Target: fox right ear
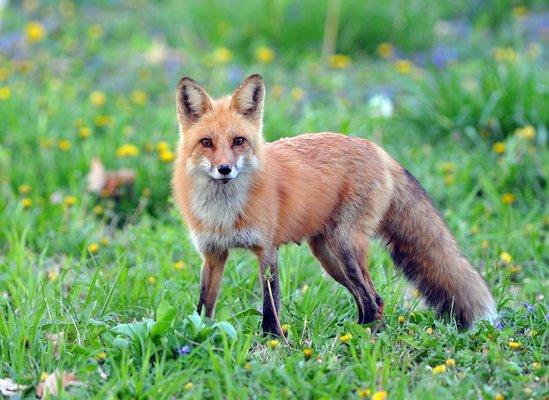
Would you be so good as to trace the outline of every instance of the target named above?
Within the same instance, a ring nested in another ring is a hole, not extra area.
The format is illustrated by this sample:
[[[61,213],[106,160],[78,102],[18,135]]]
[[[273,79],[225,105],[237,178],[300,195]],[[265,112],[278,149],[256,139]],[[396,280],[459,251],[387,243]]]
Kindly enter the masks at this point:
[[[192,79],[188,77],[182,77],[178,84],[176,95],[176,102],[178,117],[178,119],[182,127],[187,127],[197,122],[204,114],[212,109],[212,106],[210,98],[204,89],[196,82]]]

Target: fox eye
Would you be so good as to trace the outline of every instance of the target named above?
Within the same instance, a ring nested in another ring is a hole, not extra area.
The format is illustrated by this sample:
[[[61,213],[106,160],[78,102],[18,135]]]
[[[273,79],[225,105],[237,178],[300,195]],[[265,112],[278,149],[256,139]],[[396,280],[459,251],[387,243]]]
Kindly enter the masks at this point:
[[[202,139],[201,140],[201,144],[205,147],[211,147],[212,145],[212,141],[210,139],[206,138]]]
[[[239,146],[243,144],[245,140],[245,138],[241,137],[237,137],[233,140],[233,144],[236,146]]]

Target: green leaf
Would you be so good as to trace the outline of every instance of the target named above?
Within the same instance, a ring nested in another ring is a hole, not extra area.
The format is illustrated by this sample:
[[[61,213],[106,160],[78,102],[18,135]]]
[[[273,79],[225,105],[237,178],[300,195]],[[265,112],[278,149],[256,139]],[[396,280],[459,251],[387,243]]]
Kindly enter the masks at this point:
[[[228,337],[232,340],[236,339],[236,331],[234,327],[228,322],[224,321],[222,321],[217,323],[213,326],[215,327],[222,331],[226,333]]]
[[[176,317],[177,309],[169,304],[167,300],[162,300],[157,309],[156,316],[156,322],[154,322],[150,330],[150,336],[153,337],[160,335],[166,332],[171,326]]]

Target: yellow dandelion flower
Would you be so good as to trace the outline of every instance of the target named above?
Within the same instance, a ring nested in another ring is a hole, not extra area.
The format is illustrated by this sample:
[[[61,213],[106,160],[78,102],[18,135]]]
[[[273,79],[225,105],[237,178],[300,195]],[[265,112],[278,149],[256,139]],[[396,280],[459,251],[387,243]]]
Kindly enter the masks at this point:
[[[148,100],[148,94],[142,90],[136,89],[131,92],[130,97],[131,101],[135,104],[140,105],[144,105]]]
[[[413,65],[411,61],[402,59],[401,60],[397,60],[395,63],[395,68],[397,72],[404,75],[409,74],[412,72]]]
[[[515,50],[511,48],[504,48],[498,47],[493,50],[493,57],[496,61],[501,62],[508,62],[512,63],[516,61],[518,58],[518,56]]]
[[[93,242],[94,243],[89,244],[87,248],[87,249],[91,254],[95,254],[97,253],[99,249],[99,245],[97,243]]]
[[[377,391],[371,395],[371,400],[386,400],[388,395],[387,391],[381,390],[383,391]]]
[[[71,146],[71,142],[69,140],[65,139],[59,139],[57,143],[58,148],[63,151],[67,151],[70,150]]]
[[[79,137],[83,139],[87,139],[91,134],[91,130],[90,128],[86,126],[83,126],[79,128],[78,133]]]
[[[379,44],[376,49],[376,52],[380,57],[385,58],[389,58],[393,56],[394,52],[394,48],[392,44],[385,42]]]
[[[2,86],[4,87],[0,87],[0,101],[4,101],[9,99],[11,96],[11,89],[7,86]]]
[[[6,80],[9,74],[9,71],[7,67],[0,67],[0,81],[2,81]]]
[[[414,298],[419,298],[421,295],[421,293],[417,288],[413,290],[413,294],[412,292]]]
[[[184,262],[180,260],[174,263],[174,268],[177,270],[182,270],[186,268],[186,266]]]
[[[94,214],[99,216],[104,214],[104,207],[101,205],[96,205],[92,210],[92,211]]]
[[[352,334],[350,333],[348,333],[341,336],[340,337],[340,342],[344,344],[348,344],[351,339],[352,339]]]
[[[505,396],[501,393],[498,392],[494,397],[494,400],[505,400]]]
[[[517,128],[515,131],[515,135],[520,138],[523,138],[528,140],[532,140],[534,139],[536,135],[536,131],[534,127],[530,125],[527,125],[521,128]]]
[[[364,399],[370,396],[371,392],[371,390],[369,389],[359,388],[358,390],[357,388],[357,393],[359,397],[359,398]]]
[[[541,366],[542,365],[538,362],[534,362],[531,364],[531,368],[534,370],[539,369]]]
[[[104,127],[111,126],[114,122],[114,121],[113,117],[105,115],[99,115],[95,117],[94,118],[94,122],[95,126],[100,127]]]
[[[145,152],[150,153],[152,153],[154,150],[154,144],[151,142],[149,141],[145,143],[144,148]]]
[[[116,156],[119,158],[130,157],[134,157],[138,155],[139,154],[139,150],[136,145],[130,144],[124,144],[118,148],[116,152]]]
[[[455,175],[451,174],[448,174],[444,176],[444,182],[447,186],[451,186],[455,184]]]
[[[455,163],[451,162],[446,162],[440,165],[443,172],[447,174],[455,172],[456,167]]]
[[[430,327],[429,326],[426,330],[426,332],[428,335],[432,335],[433,333],[433,329]]]
[[[510,264],[512,260],[512,255],[509,253],[505,251],[504,251],[502,252],[501,252],[499,257],[501,261],[505,263],[506,264]]]
[[[184,389],[188,391],[190,391],[193,387],[194,386],[192,382],[188,382],[184,385]]]
[[[33,43],[38,42],[43,40],[46,34],[46,31],[43,25],[39,22],[35,21],[32,21],[27,24],[25,29],[26,33],[27,40],[29,43]]]
[[[446,372],[446,366],[445,364],[441,364],[432,368],[432,373],[435,374],[441,374],[445,372]]]
[[[304,90],[302,88],[298,87],[294,87],[291,91],[291,96],[293,100],[298,101],[302,100],[304,98],[305,94]]]
[[[527,7],[523,6],[516,6],[518,7],[514,7],[512,10],[513,15],[517,18],[523,18],[528,14],[528,10]]]
[[[106,102],[106,96],[104,92],[100,91],[92,91],[89,96],[89,100],[92,105],[96,107],[102,107]]]
[[[23,198],[21,201],[21,203],[24,209],[27,209],[31,207],[32,205],[32,200],[29,198]]]
[[[303,350],[303,354],[305,359],[308,360],[312,357],[313,353],[313,349],[311,348],[306,348],[304,349]]]
[[[159,141],[156,146],[156,150],[159,152],[161,152],[166,150],[170,150],[170,144],[166,141]]]
[[[151,275],[147,278],[147,282],[152,285],[153,285],[157,282],[157,278],[156,277]]]
[[[262,63],[267,64],[273,62],[276,56],[274,50],[266,46],[261,46],[257,48],[255,52],[255,56],[256,60]]]
[[[335,54],[331,56],[330,55],[329,61],[330,67],[336,69],[343,69],[348,68],[351,64],[351,59],[349,56],[341,54]]]
[[[213,53],[213,60],[220,64],[225,64],[229,62],[232,58],[232,54],[230,50],[226,47],[220,47],[215,49]]]
[[[45,372],[42,372],[40,376],[40,381],[43,382],[48,378],[49,374]]]
[[[100,361],[104,361],[105,360],[107,356],[106,352],[102,351],[98,353],[95,358]]]
[[[446,367],[450,368],[454,368],[456,365],[456,363],[454,359],[453,358],[449,358],[445,361]]]
[[[306,293],[308,291],[309,287],[306,283],[305,285],[302,286],[301,291],[302,293]]]
[[[281,324],[282,332],[285,334],[287,334],[290,328],[290,324],[285,323],[287,324]]]
[[[505,143],[501,142],[497,142],[493,144],[492,149],[496,154],[502,154],[505,152],[506,148],[506,147]]]
[[[519,265],[512,265],[509,270],[511,274],[515,274],[519,273],[522,269],[523,268]]]
[[[66,207],[71,207],[75,205],[77,201],[76,197],[71,195],[67,195],[63,200],[63,205]]]
[[[24,195],[25,194],[29,194],[31,191],[31,186],[27,184],[21,184],[18,189],[19,193]]]
[[[103,29],[101,25],[99,24],[93,24],[91,25],[90,25],[87,31],[87,34],[90,39],[95,40],[101,38],[103,35]]]
[[[272,350],[273,348],[273,350],[277,348],[279,344],[279,341],[275,339],[271,339],[270,341],[269,339],[268,345]]]
[[[508,205],[513,204],[516,200],[516,198],[514,194],[512,193],[506,192],[508,193],[504,193],[501,197],[501,200],[503,204]]]
[[[400,325],[404,324],[405,320],[405,317],[403,315],[399,315],[398,318],[398,322]]]
[[[169,150],[164,150],[159,153],[159,158],[161,161],[166,163],[171,162],[173,161],[175,157],[173,152]]]
[[[520,342],[510,340],[508,343],[508,347],[513,350],[519,349],[522,346]]]
[[[58,273],[54,270],[52,270],[47,272],[47,278],[50,282],[54,282],[56,281],[58,277]]]

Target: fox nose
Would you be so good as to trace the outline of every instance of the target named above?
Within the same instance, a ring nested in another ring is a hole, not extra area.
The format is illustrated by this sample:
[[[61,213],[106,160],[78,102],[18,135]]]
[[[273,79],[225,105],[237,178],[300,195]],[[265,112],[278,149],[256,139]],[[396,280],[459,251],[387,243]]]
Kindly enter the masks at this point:
[[[231,169],[230,165],[226,164],[221,164],[218,168],[218,172],[223,175],[227,175],[231,173]]]

